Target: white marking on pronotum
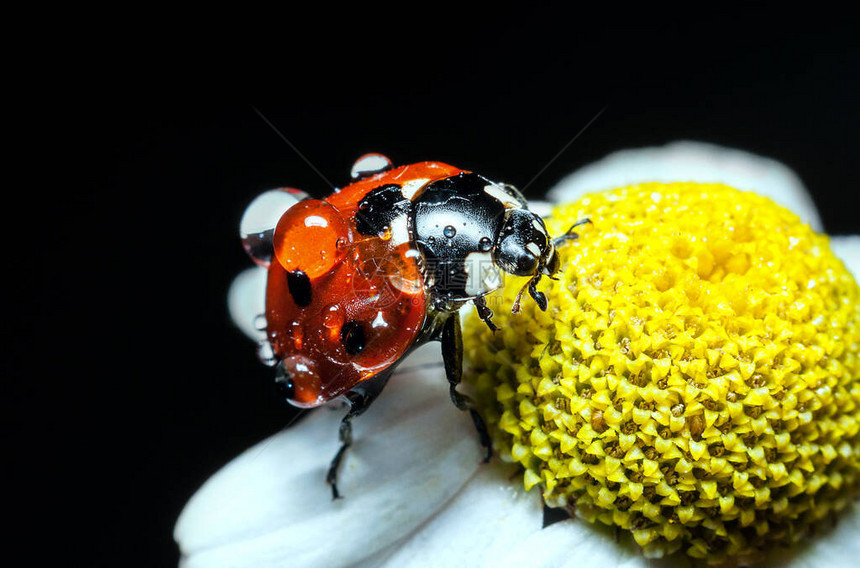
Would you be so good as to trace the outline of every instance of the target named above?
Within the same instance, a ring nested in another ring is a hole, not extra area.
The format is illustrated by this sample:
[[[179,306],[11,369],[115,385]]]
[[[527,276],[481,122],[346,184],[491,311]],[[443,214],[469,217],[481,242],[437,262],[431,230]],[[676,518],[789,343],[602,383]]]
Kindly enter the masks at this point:
[[[405,198],[411,200],[418,190],[422,188],[429,180],[423,178],[408,181],[401,186],[401,192]]]
[[[465,291],[468,296],[478,296],[488,293],[501,287],[501,276],[498,269],[494,263],[490,252],[472,252],[465,257],[464,262],[464,269],[467,275],[467,279],[465,287]]]
[[[494,184],[489,184],[484,187],[484,192],[501,202],[505,207],[507,209],[515,208],[516,209],[522,208],[522,205],[519,201],[509,194],[502,188]]]
[[[526,248],[533,256],[538,257],[540,256],[540,249],[539,247],[536,243],[531,242],[527,243]]]
[[[533,219],[532,222],[534,228],[539,232],[544,235],[547,235],[546,231],[544,227],[537,219]]]
[[[393,246],[409,243],[410,239],[408,227],[408,215],[399,215],[391,221],[390,226]]]
[[[517,188],[510,184],[504,183],[500,185],[502,185],[506,190],[508,194],[513,196],[520,204],[522,208],[527,208],[527,202],[525,198]]]

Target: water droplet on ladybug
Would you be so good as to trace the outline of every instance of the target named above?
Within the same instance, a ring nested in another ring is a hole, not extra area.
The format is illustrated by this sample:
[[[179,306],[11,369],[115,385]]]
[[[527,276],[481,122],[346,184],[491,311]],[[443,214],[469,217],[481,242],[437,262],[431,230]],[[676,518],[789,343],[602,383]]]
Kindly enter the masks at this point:
[[[342,326],[344,318],[340,308],[336,305],[331,305],[326,311],[323,321],[324,326],[330,329],[340,328]]]
[[[276,357],[269,341],[263,340],[258,343],[257,356],[261,363],[270,367],[276,365],[278,361],[277,357]]]
[[[260,266],[268,267],[274,254],[273,245],[273,236],[275,228],[282,215],[293,206],[310,196],[305,193],[292,188],[281,188],[267,191],[257,196],[246,208],[240,222],[240,236],[243,247],[248,255]]]
[[[294,346],[296,350],[300,351],[302,347],[304,334],[301,326],[301,322],[294,320],[291,323],[290,334],[293,340]]]
[[[392,168],[392,163],[388,157],[378,153],[370,153],[362,156],[355,162],[351,170],[351,178],[355,180],[370,176],[387,170]]]
[[[345,317],[343,311],[337,304],[330,306],[327,308],[323,317],[323,325],[326,329],[326,336],[329,341],[340,341],[340,331],[345,321]]]
[[[431,236],[430,235],[427,239],[428,245],[429,243],[431,245],[435,243],[435,237]]]
[[[457,235],[456,234],[457,232],[455,227],[451,225],[447,225],[443,230],[443,234],[448,238],[452,238]]]
[[[479,242],[479,247],[480,251],[485,252],[491,250],[492,246],[492,240],[487,237],[482,237]]]
[[[290,374],[285,369],[283,364],[279,364],[276,371],[275,384],[277,389],[284,398],[288,400],[292,399],[295,395],[295,385]]]
[[[267,328],[267,320],[264,314],[258,314],[253,321],[254,328],[259,331],[265,331]]]
[[[274,232],[273,246],[276,257],[286,271],[301,270],[311,279],[317,278],[332,268],[344,254],[343,248],[338,247],[337,242],[342,239],[348,241],[350,237],[348,225],[336,208],[326,202],[315,200],[306,200],[290,208],[280,219]]]
[[[300,407],[313,406],[317,405],[324,400],[324,394],[322,382],[317,365],[315,361],[301,355],[294,355],[283,359],[279,365],[276,374],[276,382],[282,383],[289,402]]]

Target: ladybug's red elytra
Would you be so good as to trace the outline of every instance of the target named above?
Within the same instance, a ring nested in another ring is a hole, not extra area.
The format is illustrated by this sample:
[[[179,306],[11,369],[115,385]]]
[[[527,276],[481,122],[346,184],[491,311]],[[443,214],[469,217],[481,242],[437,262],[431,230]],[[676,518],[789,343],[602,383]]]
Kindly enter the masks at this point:
[[[350,184],[319,201],[296,189],[283,188],[262,193],[247,207],[239,228],[246,251],[258,264],[268,269],[265,314],[264,362],[276,366],[276,380],[291,404],[309,409],[342,396],[351,406],[340,427],[341,446],[327,474],[334,498],[339,497],[336,480],[339,463],[352,441],[351,420],[365,411],[382,390],[397,364],[413,349],[429,341],[440,341],[452,400],[459,409],[470,412],[489,460],[491,447],[484,423],[469,398],[456,390],[461,378],[462,344],[458,309],[471,300],[481,318],[493,331],[497,330],[484,297],[502,285],[501,273],[530,277],[524,288],[543,311],[547,308],[546,296],[535,288],[543,276],[553,277],[559,266],[556,246],[578,236],[571,230],[556,239],[550,239],[542,218],[529,210],[526,201],[516,188],[440,162],[424,162],[397,167],[381,154],[366,154],[353,165]],[[519,311],[519,296],[511,309]]]

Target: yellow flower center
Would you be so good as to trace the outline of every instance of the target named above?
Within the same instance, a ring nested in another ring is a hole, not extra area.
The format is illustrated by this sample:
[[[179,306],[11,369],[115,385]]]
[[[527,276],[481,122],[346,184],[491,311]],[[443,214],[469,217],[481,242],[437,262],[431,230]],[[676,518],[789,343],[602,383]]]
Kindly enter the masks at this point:
[[[644,184],[591,195],[556,209],[546,223],[552,234],[560,235],[576,220],[589,216],[594,224],[581,227],[580,239],[560,247],[562,269],[556,281],[543,280],[550,308],[545,313],[525,298],[521,314],[511,315],[509,308],[520,287],[515,281],[493,302],[500,331],[493,335],[477,317],[467,318],[464,333],[466,374],[502,459],[522,464],[526,489],[539,485],[548,504],[575,509],[581,517],[630,530],[647,554],[657,555],[683,548],[688,555],[719,562],[728,556],[749,555],[769,544],[795,542],[816,522],[849,504],[860,484],[860,288],[828,247],[827,237],[815,233],[794,215],[765,198],[717,184]]]

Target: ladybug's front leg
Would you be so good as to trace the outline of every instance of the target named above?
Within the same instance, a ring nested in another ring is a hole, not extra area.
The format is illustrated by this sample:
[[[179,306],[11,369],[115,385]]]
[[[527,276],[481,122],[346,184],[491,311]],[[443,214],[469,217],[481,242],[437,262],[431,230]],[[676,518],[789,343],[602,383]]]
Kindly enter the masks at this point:
[[[485,296],[479,296],[473,299],[473,303],[481,320],[487,325],[492,332],[496,332],[498,328],[492,321],[493,311],[487,306]]]
[[[475,410],[473,402],[468,396],[457,392],[456,387],[460,384],[462,376],[462,362],[463,348],[459,312],[453,312],[444,323],[441,339],[442,345],[442,352],[446,373],[450,388],[450,395],[453,402],[458,409],[465,411],[469,411],[479,436],[481,444],[487,450],[483,461],[487,463],[492,455],[492,443],[485,424],[479,413]]]
[[[339,439],[341,446],[330,464],[326,479],[332,490],[332,499],[335,500],[341,497],[337,487],[337,476],[339,467],[346,451],[352,444],[352,419],[364,413],[381,392],[391,375],[393,368],[392,368],[363,383],[360,388],[354,389],[346,394],[351,408],[341,422],[339,430]]]

